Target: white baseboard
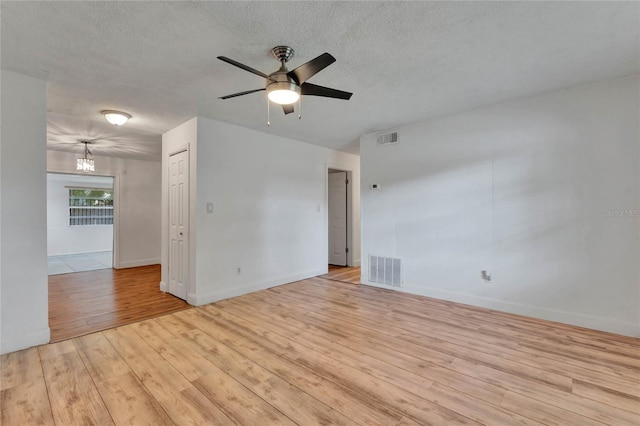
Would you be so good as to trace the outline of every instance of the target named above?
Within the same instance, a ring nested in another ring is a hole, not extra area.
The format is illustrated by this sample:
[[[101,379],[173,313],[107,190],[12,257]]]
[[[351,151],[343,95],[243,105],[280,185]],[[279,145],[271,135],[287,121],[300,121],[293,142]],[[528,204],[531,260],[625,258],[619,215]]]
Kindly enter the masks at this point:
[[[75,252],[54,253],[47,253],[47,256],[61,256],[80,255],[89,254],[100,253],[111,252],[114,250],[111,248],[105,248],[107,249],[103,249],[89,250],[91,251],[84,250],[79,252],[73,251]],[[100,225],[98,226],[102,226],[104,225]]]
[[[187,296],[186,302],[192,305],[196,304],[194,303],[196,299],[195,294],[191,293],[188,293]],[[169,289],[167,283],[161,280],[160,285],[160,290],[163,292],[167,293]]]
[[[361,265],[361,260],[359,259],[353,261],[353,265],[351,266],[356,267],[360,267]]]
[[[127,261],[120,261],[119,266],[115,269],[122,269],[142,266],[146,266],[151,265],[160,264],[160,258],[152,258],[148,259],[142,259]]]
[[[187,296],[186,302],[192,305],[195,305],[195,301],[196,299],[195,294],[191,293],[188,293]],[[163,292],[167,293],[169,289],[167,283],[161,280],[160,285],[160,290]]]
[[[198,300],[198,298],[196,294],[194,293],[190,293],[190,291],[187,295],[187,303],[194,306],[198,306],[197,302]]]
[[[369,282],[364,275],[360,281],[366,285],[393,290],[460,303],[521,315],[552,321],[633,337],[640,337],[640,324],[624,322],[608,318],[596,317],[573,312],[559,310],[483,297],[439,289],[406,285],[400,288]]]
[[[50,330],[48,327],[29,334],[23,335],[12,339],[0,340],[0,354],[4,354],[13,352],[44,344],[49,343],[50,339]]]
[[[326,269],[318,269],[285,276],[253,284],[245,285],[238,287],[228,288],[202,295],[189,294],[187,300],[191,305],[199,306],[230,298],[239,296],[277,286],[321,275],[326,273]]]

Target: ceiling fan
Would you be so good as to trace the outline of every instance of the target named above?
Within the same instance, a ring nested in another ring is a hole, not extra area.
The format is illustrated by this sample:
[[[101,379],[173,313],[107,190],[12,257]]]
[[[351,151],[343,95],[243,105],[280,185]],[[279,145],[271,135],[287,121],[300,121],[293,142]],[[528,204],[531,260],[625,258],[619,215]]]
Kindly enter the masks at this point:
[[[272,54],[282,64],[278,70],[268,75],[262,72],[224,56],[218,56],[218,59],[262,77],[266,79],[266,87],[232,94],[218,98],[227,99],[266,90],[269,100],[282,105],[285,115],[294,112],[294,103],[299,100],[301,95],[310,96],[317,96],[347,100],[351,99],[352,93],[312,84],[307,82],[308,79],[337,60],[328,53],[324,53],[308,62],[290,71],[286,67],[286,63],[294,56],[294,50],[288,46],[277,46],[272,49]]]

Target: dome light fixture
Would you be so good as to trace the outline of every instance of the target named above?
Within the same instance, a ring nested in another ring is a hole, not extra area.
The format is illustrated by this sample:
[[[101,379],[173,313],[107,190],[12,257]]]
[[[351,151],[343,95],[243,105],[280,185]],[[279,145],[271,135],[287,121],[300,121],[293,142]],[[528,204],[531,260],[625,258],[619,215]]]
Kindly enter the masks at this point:
[[[121,111],[113,110],[104,110],[100,112],[105,116],[105,117],[108,122],[116,126],[120,126],[125,124],[132,116],[129,114]]]

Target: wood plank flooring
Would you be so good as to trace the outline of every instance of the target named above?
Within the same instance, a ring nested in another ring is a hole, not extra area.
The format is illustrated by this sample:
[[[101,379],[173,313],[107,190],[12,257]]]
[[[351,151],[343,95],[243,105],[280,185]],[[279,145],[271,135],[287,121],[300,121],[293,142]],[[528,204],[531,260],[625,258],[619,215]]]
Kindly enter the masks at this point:
[[[328,273],[319,277],[324,278],[331,280],[344,282],[354,284],[360,284],[361,272],[361,267],[346,267],[331,265],[329,264]]]
[[[55,342],[122,325],[189,308],[188,304],[180,299],[159,290],[160,274],[160,265],[122,269],[108,269],[49,276],[49,324],[51,332],[51,341]]]
[[[636,339],[370,287],[314,278],[60,342],[6,355],[0,358],[2,425],[50,424],[185,425],[319,425],[453,425],[640,425],[640,340]]]

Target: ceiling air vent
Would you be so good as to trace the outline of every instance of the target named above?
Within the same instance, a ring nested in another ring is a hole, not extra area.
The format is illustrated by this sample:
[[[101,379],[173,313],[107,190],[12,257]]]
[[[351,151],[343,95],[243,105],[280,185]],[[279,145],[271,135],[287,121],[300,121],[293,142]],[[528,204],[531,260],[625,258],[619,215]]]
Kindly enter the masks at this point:
[[[396,144],[398,143],[398,133],[399,132],[395,131],[393,132],[385,133],[377,135],[377,145],[380,146],[384,146]]]

